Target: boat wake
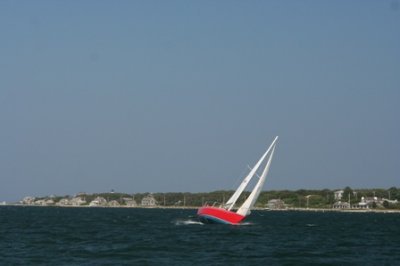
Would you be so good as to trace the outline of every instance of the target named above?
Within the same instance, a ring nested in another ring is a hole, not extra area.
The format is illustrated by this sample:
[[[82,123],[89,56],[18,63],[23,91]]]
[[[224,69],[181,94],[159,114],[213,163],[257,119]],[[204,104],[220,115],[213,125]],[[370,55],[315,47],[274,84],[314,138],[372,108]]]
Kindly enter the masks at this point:
[[[251,226],[255,224],[251,222],[242,222],[244,223],[240,223],[237,225],[242,226]]]
[[[172,222],[177,226],[192,225],[205,225],[205,224],[197,220],[192,219],[188,219],[184,220],[180,219],[181,220],[176,220]],[[255,224],[251,222],[242,222],[244,223],[239,223],[232,226],[251,226]]]
[[[306,224],[307,227],[314,227],[318,225],[315,224]]]
[[[197,220],[187,219],[189,220],[178,220],[174,221],[174,224],[178,226],[187,225],[204,225],[204,224]]]

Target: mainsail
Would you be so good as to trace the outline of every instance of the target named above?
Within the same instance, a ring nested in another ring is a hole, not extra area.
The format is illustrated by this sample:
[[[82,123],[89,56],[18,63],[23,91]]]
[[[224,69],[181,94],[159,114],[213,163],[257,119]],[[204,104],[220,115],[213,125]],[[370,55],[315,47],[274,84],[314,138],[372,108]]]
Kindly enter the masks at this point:
[[[254,205],[257,200],[260,193],[264,184],[265,180],[269,170],[273,154],[275,149],[275,144],[272,149],[271,154],[266,165],[262,174],[255,187],[250,195],[238,210],[236,213],[245,216],[249,215],[251,211],[250,210]]]
[[[253,177],[254,177],[258,169],[267,156],[270,152],[271,148],[275,149],[275,144],[278,138],[278,135],[271,144],[270,146],[260,159],[249,173],[244,179],[237,189],[228,201],[226,202],[225,207],[229,210],[231,210],[238,199]],[[272,155],[272,151],[268,161],[269,162],[271,161]],[[259,181],[259,183],[262,178],[262,176],[261,176]],[[262,182],[261,187],[262,189],[262,186],[264,182]],[[259,196],[257,195],[256,199]],[[265,173],[265,168],[264,171]]]

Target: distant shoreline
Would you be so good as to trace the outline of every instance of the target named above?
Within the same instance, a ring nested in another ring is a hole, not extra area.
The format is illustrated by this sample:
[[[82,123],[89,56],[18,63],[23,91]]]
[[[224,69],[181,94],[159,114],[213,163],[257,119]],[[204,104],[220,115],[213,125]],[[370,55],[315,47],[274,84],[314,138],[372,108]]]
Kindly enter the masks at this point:
[[[392,209],[343,209],[325,208],[327,209],[321,208],[296,208],[274,209],[269,209],[256,207],[252,209],[257,211],[276,212],[331,212],[354,213],[400,213],[400,210]],[[188,209],[195,210],[199,208],[199,206],[153,206],[149,207],[143,206],[137,206],[133,207],[127,206],[119,206],[115,207],[107,206],[91,206],[87,205],[73,206],[70,205],[66,206],[59,206],[55,205],[51,206],[31,205],[15,204],[4,204],[0,206],[0,207],[5,206],[21,207],[54,208],[96,208],[119,209],[117,208],[124,209]]]
[[[269,211],[291,211],[312,212],[338,212],[357,213],[400,213],[400,210],[392,209],[338,209],[330,208],[332,209],[326,208],[328,209],[314,208],[288,208],[286,209],[277,209],[271,210],[263,209],[261,210]],[[255,210],[260,210],[256,208]]]

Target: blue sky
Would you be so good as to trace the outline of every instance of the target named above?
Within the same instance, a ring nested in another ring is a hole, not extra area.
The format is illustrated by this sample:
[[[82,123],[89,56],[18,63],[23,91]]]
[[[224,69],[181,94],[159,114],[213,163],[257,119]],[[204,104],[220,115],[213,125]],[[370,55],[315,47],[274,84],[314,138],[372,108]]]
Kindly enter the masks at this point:
[[[247,164],[254,164],[276,135],[280,136],[265,189],[340,188],[347,186],[363,188],[400,186],[399,168],[400,162],[400,49],[400,9],[397,1],[74,1],[0,1],[0,200],[15,201],[25,196],[58,195],[115,190],[128,193],[184,191],[193,192],[234,189],[245,172]]]

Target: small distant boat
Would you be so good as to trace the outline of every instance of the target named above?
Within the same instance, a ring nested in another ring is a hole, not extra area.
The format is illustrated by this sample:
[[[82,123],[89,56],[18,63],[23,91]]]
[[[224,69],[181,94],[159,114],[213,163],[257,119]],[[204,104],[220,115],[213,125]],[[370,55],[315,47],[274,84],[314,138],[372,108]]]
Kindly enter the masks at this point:
[[[251,208],[253,207],[257,200],[261,191],[268,173],[278,137],[277,136],[267,150],[245,178],[234,193],[227,202],[219,207],[211,206],[204,206],[198,209],[197,215],[202,223],[217,223],[237,225],[243,221],[251,212]],[[254,176],[259,178],[249,197],[245,201],[236,211],[232,211],[236,202]],[[257,171],[265,160],[267,161],[261,176],[257,176]]]

